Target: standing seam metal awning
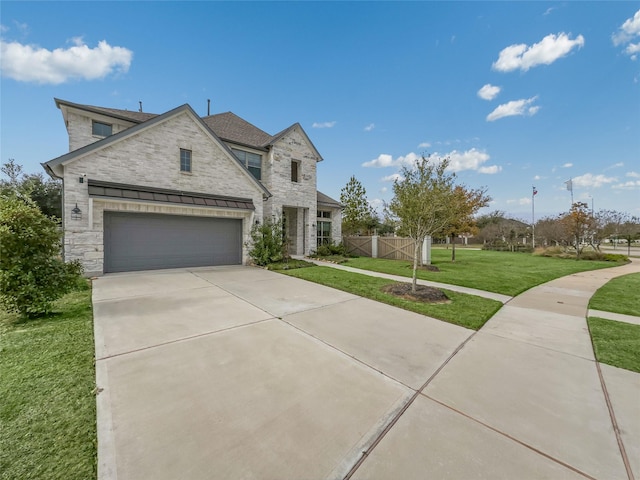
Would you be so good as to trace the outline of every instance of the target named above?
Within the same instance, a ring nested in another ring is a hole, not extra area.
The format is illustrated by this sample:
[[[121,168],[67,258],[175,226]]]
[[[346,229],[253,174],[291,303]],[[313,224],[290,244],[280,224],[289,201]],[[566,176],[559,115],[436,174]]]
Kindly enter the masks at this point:
[[[174,190],[154,188],[150,187],[115,183],[89,179],[88,182],[88,192],[91,197],[101,197],[114,198],[126,200],[136,200],[157,202],[178,204],[188,206],[201,206],[230,208],[244,210],[256,210],[252,199],[248,199]]]

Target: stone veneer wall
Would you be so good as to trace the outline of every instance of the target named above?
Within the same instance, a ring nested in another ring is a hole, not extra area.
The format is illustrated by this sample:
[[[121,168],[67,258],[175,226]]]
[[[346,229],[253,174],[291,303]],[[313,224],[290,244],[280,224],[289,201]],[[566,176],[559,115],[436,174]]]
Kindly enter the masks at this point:
[[[243,218],[243,259],[247,260],[247,250],[244,244],[249,238],[250,228],[255,218],[263,218],[262,192],[245,171],[204,131],[199,123],[187,111],[160,123],[73,161],[64,167],[64,180],[63,217],[65,232],[64,248],[66,260],[81,259],[87,275],[103,274],[103,211],[108,210]],[[87,179],[99,180],[112,182],[252,199],[256,208],[254,212],[202,207],[190,207],[134,201],[89,199]],[[192,150],[192,173],[179,172],[179,152],[181,148]],[[71,211],[77,204],[83,213],[82,220],[71,220]],[[78,182],[80,177],[86,178],[83,183]]]
[[[297,127],[290,131],[277,142],[263,161],[264,169],[263,183],[273,196],[265,204],[265,216],[281,216],[283,207],[297,207],[297,225],[295,242],[298,247],[297,251],[291,254],[308,254],[316,245],[316,233],[314,225],[317,213],[316,164],[319,159],[311,148],[303,135],[299,132]],[[291,160],[299,161],[299,182],[291,182]],[[305,248],[302,250],[303,243]]]
[[[116,122],[108,117],[97,115],[90,117],[85,114],[79,113],[69,110],[67,113],[67,131],[69,135],[69,151],[73,151],[100,140],[105,137],[95,136],[92,133],[92,120],[108,124],[112,124],[112,134],[118,133],[136,124],[132,122],[120,121]]]

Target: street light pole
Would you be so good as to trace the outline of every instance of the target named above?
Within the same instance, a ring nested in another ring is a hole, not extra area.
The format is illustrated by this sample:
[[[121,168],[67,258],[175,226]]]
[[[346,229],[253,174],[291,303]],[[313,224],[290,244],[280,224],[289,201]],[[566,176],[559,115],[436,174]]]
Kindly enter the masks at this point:
[[[535,250],[535,196],[537,193],[535,186],[532,186],[532,249]]]

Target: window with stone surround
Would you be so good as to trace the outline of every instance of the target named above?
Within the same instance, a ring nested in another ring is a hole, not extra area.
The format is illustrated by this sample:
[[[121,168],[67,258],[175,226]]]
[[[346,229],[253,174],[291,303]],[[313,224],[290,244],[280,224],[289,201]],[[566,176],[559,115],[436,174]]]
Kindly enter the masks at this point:
[[[261,164],[262,156],[258,154],[237,149],[233,148],[232,147],[232,151],[237,158],[242,162],[249,171],[257,180],[261,180]]]
[[[96,136],[105,137],[112,135],[112,128],[113,128],[111,124],[101,123],[103,122],[92,121],[92,135]]]
[[[296,183],[299,182],[300,166],[300,162],[292,159],[291,164],[291,181]]]
[[[192,166],[192,154],[191,150],[180,149],[180,172],[191,172]]]

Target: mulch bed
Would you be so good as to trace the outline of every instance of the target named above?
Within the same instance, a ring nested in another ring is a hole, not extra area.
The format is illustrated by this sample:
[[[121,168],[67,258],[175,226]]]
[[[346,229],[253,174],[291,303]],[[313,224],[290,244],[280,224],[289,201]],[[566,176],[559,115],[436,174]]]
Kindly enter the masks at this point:
[[[436,288],[423,285],[417,285],[416,292],[412,292],[412,284],[408,283],[394,283],[383,287],[382,291],[405,299],[427,303],[449,303],[450,301],[444,292]]]

